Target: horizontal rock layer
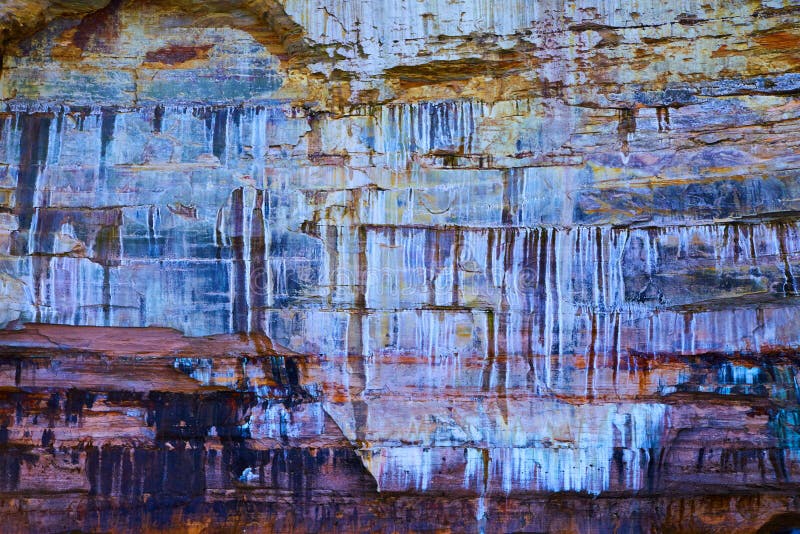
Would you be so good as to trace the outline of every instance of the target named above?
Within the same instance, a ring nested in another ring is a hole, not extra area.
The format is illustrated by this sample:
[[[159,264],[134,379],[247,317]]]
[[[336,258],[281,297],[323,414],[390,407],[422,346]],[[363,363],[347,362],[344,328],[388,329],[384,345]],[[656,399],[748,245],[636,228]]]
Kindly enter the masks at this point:
[[[402,357],[333,359],[290,354],[259,336],[187,338],[172,330],[75,327],[29,324],[23,330],[4,333],[0,374],[7,385],[0,394],[0,491],[5,497],[3,511],[16,528],[54,531],[66,523],[84,529],[140,530],[203,527],[217,529],[388,530],[415,531],[420,529],[586,531],[690,530],[750,532],[770,522],[791,522],[794,517],[779,510],[797,511],[797,360],[795,354],[664,356],[654,360],[641,355],[617,363],[572,359],[554,372],[563,378],[561,385],[546,390],[526,360],[500,357],[488,363],[485,359]]]

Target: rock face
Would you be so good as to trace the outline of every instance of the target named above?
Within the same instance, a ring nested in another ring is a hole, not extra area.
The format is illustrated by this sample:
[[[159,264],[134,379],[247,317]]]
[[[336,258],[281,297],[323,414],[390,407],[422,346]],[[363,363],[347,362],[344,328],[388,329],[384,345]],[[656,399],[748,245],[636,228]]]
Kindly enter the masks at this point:
[[[14,0],[0,7],[0,373],[0,509],[10,530],[155,530],[595,532],[766,532],[800,528],[800,412],[797,372],[800,337],[800,62],[800,6],[788,1],[659,2],[423,0],[46,1]]]

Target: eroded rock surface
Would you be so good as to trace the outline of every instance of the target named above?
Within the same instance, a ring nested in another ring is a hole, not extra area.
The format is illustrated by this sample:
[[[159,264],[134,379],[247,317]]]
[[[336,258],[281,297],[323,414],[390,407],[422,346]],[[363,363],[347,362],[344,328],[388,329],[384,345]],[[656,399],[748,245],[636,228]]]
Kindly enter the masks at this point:
[[[45,1],[15,0],[0,7],[0,327],[0,488],[7,526],[16,530],[244,529],[318,531],[636,532],[641,530],[744,532],[800,527],[797,360],[800,337],[800,234],[798,12],[792,2],[531,2],[421,1]]]

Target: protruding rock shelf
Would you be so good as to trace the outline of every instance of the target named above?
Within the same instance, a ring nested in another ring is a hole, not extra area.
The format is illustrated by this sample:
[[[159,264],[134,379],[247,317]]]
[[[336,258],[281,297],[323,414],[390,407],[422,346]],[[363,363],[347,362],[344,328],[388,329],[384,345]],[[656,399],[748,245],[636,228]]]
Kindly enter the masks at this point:
[[[400,355],[343,359],[293,354],[255,335],[186,338],[171,329],[80,327],[29,324],[22,330],[1,333],[0,433],[2,511],[14,528],[58,531],[65,523],[84,530],[170,530],[194,525],[213,529],[388,530],[416,530],[445,525],[450,513],[461,513],[456,530],[590,530],[712,529],[736,523],[738,531],[753,530],[783,509],[796,510],[798,459],[796,352],[776,350],[760,354],[630,355],[621,361],[572,357],[553,361],[554,386],[547,387],[529,358],[499,355],[488,361],[483,357]]]
[[[767,532],[800,529],[800,391],[796,374],[800,355],[800,9],[791,2],[380,0],[116,0],[12,1],[0,5],[0,511],[3,531],[550,532]]]

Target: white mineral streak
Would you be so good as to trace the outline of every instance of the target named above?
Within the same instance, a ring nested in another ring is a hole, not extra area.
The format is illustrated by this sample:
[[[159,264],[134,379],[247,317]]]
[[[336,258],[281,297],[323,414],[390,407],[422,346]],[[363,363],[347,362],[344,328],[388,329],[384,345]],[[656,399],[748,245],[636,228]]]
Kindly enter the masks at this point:
[[[264,448],[324,438],[327,423],[336,425],[355,448],[382,491],[461,489],[479,496],[475,519],[483,522],[491,493],[646,490],[673,417],[691,417],[658,399],[691,383],[688,371],[656,366],[661,357],[800,346],[800,318],[796,304],[800,241],[796,141],[798,78],[772,50],[762,62],[789,73],[766,78],[750,73],[760,33],[775,22],[747,2],[714,7],[694,0],[623,3],[602,1],[286,0],[279,4],[302,30],[308,69],[289,72],[266,47],[286,39],[247,33],[261,23],[243,11],[215,28],[214,16],[197,23],[195,13],[142,13],[128,6],[119,11],[119,39],[74,61],[8,56],[0,81],[0,327],[16,321],[98,326],[169,326],[193,336],[254,330],[315,362],[302,378],[313,399],[291,407],[272,401],[276,392],[261,365],[223,366],[211,355],[176,359],[173,366],[204,386],[233,388],[244,382],[260,398],[241,428]],[[731,363],[719,366],[697,390],[721,395],[755,391],[765,381],[763,368]],[[207,55],[168,69],[154,66],[146,54],[176,43],[208,46]],[[245,468],[239,481],[254,485],[265,476],[255,465]],[[63,46],[44,33],[32,50]],[[775,381],[799,391],[795,376],[780,376]],[[323,92],[308,73],[326,76]]]
[[[525,410],[506,423],[507,431],[483,435],[479,439],[467,440],[460,448],[451,439],[414,446],[386,442],[362,454],[366,465],[384,491],[427,490],[441,471],[463,469],[463,488],[481,493],[482,486],[497,488],[507,493],[514,491],[576,491],[597,494],[614,486],[640,490],[645,483],[651,449],[658,447],[667,407],[659,404],[577,406],[549,403],[536,415]],[[463,422],[475,431],[479,421]],[[404,434],[404,441],[414,441],[415,435]],[[614,460],[615,450],[620,457],[616,465]],[[465,406],[460,413],[466,415],[468,411]]]

